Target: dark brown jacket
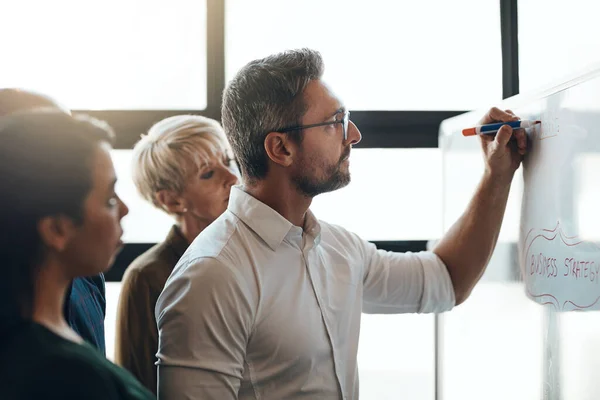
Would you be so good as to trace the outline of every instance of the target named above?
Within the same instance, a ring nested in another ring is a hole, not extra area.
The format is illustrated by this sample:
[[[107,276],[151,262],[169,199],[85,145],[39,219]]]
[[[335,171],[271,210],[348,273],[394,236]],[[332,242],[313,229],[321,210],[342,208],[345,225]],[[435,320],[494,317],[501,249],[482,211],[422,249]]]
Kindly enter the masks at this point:
[[[158,346],[158,334],[155,316],[155,306],[158,298],[168,278],[176,264],[189,245],[177,227],[173,226],[165,241],[156,245],[135,259],[127,269],[123,278],[117,313],[115,351],[115,362],[130,371],[141,383],[156,395],[157,389],[157,369],[155,365]]]

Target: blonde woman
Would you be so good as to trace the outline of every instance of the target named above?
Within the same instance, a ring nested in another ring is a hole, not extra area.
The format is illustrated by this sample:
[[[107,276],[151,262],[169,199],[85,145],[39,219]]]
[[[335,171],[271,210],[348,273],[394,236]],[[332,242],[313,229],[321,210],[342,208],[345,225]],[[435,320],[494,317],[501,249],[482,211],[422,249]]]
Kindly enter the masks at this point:
[[[157,123],[149,131],[136,145],[133,151],[133,180],[140,194],[158,208],[173,216],[176,222],[163,242],[158,244],[137,258],[129,267],[124,275],[118,309],[115,350],[115,361],[133,373],[147,388],[156,393],[156,354],[158,347],[158,335],[154,312],[156,302],[173,268],[195,237],[224,212],[228,204],[230,189],[238,180],[238,171],[232,159],[230,148],[220,124],[214,120],[200,116],[182,115],[168,118]]]

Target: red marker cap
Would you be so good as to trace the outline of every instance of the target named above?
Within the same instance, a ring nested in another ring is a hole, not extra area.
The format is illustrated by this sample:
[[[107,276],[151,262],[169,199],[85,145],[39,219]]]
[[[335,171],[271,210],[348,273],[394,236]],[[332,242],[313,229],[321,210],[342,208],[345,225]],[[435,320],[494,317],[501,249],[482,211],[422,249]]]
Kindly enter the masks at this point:
[[[462,132],[463,136],[472,136],[477,134],[476,128],[465,128],[467,129],[463,129]]]

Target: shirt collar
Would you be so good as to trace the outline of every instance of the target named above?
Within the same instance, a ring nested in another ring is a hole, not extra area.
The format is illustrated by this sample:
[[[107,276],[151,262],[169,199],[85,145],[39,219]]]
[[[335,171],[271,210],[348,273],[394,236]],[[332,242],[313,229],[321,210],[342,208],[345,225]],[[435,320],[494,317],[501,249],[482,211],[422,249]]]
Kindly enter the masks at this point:
[[[178,258],[181,258],[187,249],[189,245],[187,241],[181,232],[177,225],[173,225],[167,236],[165,240],[167,244],[173,251]]]
[[[268,206],[242,190],[240,185],[232,187],[229,201],[228,210],[234,214],[260,237],[261,237],[272,250],[276,250],[289,233],[294,235],[299,228],[294,225],[277,212]],[[310,210],[308,210],[305,220],[304,232],[314,237],[320,233],[320,227],[316,219]]]
[[[306,213],[304,225],[304,232],[308,235],[312,237],[316,246],[320,243],[321,233],[321,227],[319,222],[310,209]]]

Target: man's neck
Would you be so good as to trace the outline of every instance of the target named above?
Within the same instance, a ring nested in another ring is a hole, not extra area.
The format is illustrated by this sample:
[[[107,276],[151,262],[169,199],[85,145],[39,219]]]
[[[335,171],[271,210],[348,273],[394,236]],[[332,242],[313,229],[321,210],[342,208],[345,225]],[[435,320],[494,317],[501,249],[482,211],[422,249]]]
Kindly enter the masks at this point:
[[[244,184],[244,190],[255,198],[273,209],[289,221],[296,226],[303,227],[306,213],[312,203],[312,198],[307,197],[299,193],[295,186],[290,181],[278,182],[273,182],[266,179],[251,185]]]

